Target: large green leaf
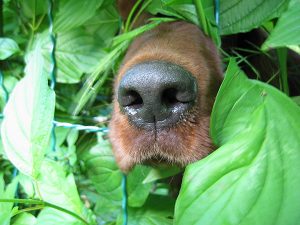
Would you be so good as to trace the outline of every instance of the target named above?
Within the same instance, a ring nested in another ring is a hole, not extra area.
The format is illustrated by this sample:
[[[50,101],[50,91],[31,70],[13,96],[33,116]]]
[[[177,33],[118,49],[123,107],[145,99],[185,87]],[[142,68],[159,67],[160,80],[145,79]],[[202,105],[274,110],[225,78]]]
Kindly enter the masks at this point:
[[[9,57],[19,51],[19,48],[17,43],[13,40],[9,38],[0,38],[0,60],[3,60]]]
[[[33,225],[56,225],[60,224],[67,225],[86,225],[86,224],[79,220],[65,213],[64,213],[52,208],[44,208],[39,214],[37,218],[36,223]]]
[[[167,166],[162,166],[160,167],[152,168],[145,179],[144,178],[143,183],[147,183],[151,182],[165,178],[173,176],[180,173],[182,170],[182,169],[176,166],[170,167],[171,166],[165,167]]]
[[[253,1],[243,0],[234,0],[230,1],[226,0],[220,0],[220,31],[222,35],[237,33],[241,32],[245,32],[258,27],[265,22],[273,18],[278,17],[282,11],[286,9],[289,0],[257,0]]]
[[[92,224],[94,223],[94,219],[90,211],[86,209],[80,199],[75,182],[73,174],[67,174],[62,166],[57,162],[45,160],[42,165],[41,170],[42,171],[38,179],[38,185],[39,191],[43,200],[71,211],[73,212],[88,222]],[[38,221],[37,224],[61,224],[62,222],[67,225],[80,224],[84,224],[84,223],[68,214],[59,211],[55,209],[45,208],[38,217]]]
[[[182,188],[176,203],[175,216],[175,224],[236,225],[282,225],[292,225],[299,224],[300,214],[300,179],[299,175],[300,167],[300,108],[289,98],[274,88],[261,82],[248,80],[232,60],[226,73],[225,79],[218,94],[212,115],[211,126],[211,134],[215,144],[221,147],[206,158],[187,167],[184,176]]]
[[[289,0],[257,0],[253,1],[243,0],[220,0],[219,21],[219,30],[221,35],[227,35],[242,32],[246,32],[258,27],[268,20],[278,17],[287,7]],[[189,21],[198,25],[197,19],[198,20],[195,7],[191,0],[172,0],[168,1],[164,0],[157,0],[147,8],[153,13],[160,13],[168,15],[174,10]],[[201,4],[203,5],[205,16],[210,22],[213,27],[216,23],[214,13],[215,6],[214,5],[214,1],[210,0],[201,0]]]
[[[55,16],[54,21],[54,28],[56,32],[65,32],[81,25],[89,19],[94,15],[98,7],[102,4],[103,0],[79,0],[81,1],[75,0],[63,0],[65,1],[60,1],[59,11],[58,12]]]
[[[5,183],[3,178],[3,174],[0,174],[0,199],[10,199],[14,198],[15,193],[17,188],[17,181],[15,180],[13,180],[13,182],[9,184],[5,187]],[[0,204],[0,225],[8,225],[10,224],[10,220],[13,214],[12,212],[13,204],[14,203],[2,202]]]
[[[140,165],[136,165],[138,166],[135,166],[134,170],[127,175],[127,181],[128,179],[127,185],[128,201],[128,205],[134,207],[138,207],[142,206],[145,202],[149,194],[152,187],[152,183],[143,183],[143,181],[148,174],[150,170],[150,168],[145,166]]]
[[[89,178],[93,183],[98,193],[102,196],[108,198],[112,201],[120,201],[122,198],[122,192],[121,188],[122,174],[116,165],[114,157],[111,151],[111,147],[108,141],[102,140],[100,139],[98,144],[90,149],[85,150],[79,157],[84,162],[87,172]]]
[[[26,17],[32,18],[38,15],[42,15],[47,13],[48,6],[48,2],[44,0],[28,0],[26,1],[20,1],[20,7],[22,10],[22,11]]]
[[[154,195],[150,195],[145,204],[143,207],[139,208],[135,208],[129,207],[128,210],[128,224],[133,225],[172,225],[173,223],[174,200],[172,198],[164,196]],[[120,215],[117,222],[117,225],[119,225],[123,224],[123,220],[122,215]]]
[[[12,225],[36,225],[36,217],[29,213],[23,212],[25,213],[22,213],[16,216],[16,218],[14,218]]]
[[[279,19],[274,29],[264,44],[263,43],[262,49],[265,50],[270,47],[275,47],[291,45],[300,45],[300,23],[299,25],[300,17],[300,2],[299,0],[295,0],[290,3],[288,10],[282,14],[282,15]]]
[[[25,71],[25,77],[16,85],[4,110],[4,119],[1,129],[1,133],[4,149],[9,160],[23,173],[32,177],[36,178],[39,173],[41,163],[43,159],[45,150],[48,146],[54,113],[55,101],[55,94],[48,86],[47,75],[43,73],[43,57],[42,59],[39,46],[37,46],[30,56]]]
[[[9,94],[10,94],[15,86],[18,82],[18,81],[14,76],[8,75],[4,75],[3,78],[3,84],[7,92],[6,94],[2,87],[0,90],[0,111],[3,111],[4,108]]]
[[[88,176],[93,183],[99,195],[112,201],[112,204],[119,204],[121,207],[122,193],[122,173],[118,168],[111,150],[111,147],[108,141],[103,139],[99,136],[99,143],[93,147],[89,150],[84,152],[80,157],[84,162],[87,170]],[[141,206],[146,200],[152,186],[152,183],[143,184],[143,181],[148,174],[150,170],[149,168],[142,166],[136,166],[133,171],[128,174],[127,178],[127,182],[128,202],[130,206],[137,207]]]
[[[65,32],[61,32],[57,34],[57,43],[55,53],[57,64],[57,82],[66,83],[75,83],[79,82],[83,73],[89,73],[93,71],[98,62],[104,54],[101,50],[92,36],[88,34],[82,29],[76,29]],[[43,44],[43,55],[45,59],[46,63],[45,67],[47,72],[49,72],[50,64],[52,63],[50,60],[50,51],[52,44],[49,39],[48,32],[44,32],[40,37]],[[39,41],[39,37],[37,41]]]
[[[120,27],[120,17],[114,5],[110,5],[104,8],[101,7],[97,12],[94,17],[93,17],[86,22],[85,25],[86,28],[91,35],[95,35],[97,36],[98,44],[106,48],[112,39],[116,34]]]

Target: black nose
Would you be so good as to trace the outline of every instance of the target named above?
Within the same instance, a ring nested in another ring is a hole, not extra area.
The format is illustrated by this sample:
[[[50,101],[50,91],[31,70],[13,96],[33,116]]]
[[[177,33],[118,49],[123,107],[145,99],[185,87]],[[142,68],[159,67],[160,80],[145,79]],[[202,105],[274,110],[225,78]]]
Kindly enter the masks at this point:
[[[151,61],[138,64],[133,67],[126,72],[120,82],[118,89],[118,100],[121,110],[127,115],[129,119],[135,126],[148,129],[169,127],[177,123],[185,112],[192,107],[196,100],[197,96],[197,83],[195,78],[188,72],[180,66],[168,62],[160,61]]]

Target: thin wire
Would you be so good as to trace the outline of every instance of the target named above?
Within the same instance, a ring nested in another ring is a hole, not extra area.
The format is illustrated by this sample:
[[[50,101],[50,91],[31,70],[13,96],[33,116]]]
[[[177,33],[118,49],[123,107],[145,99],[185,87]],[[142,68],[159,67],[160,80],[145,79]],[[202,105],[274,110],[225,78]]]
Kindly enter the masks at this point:
[[[49,7],[48,9],[49,29],[49,35],[51,43],[50,56],[51,63],[50,64],[50,74],[51,82],[50,87],[53,91],[55,89],[56,81],[56,61],[55,57],[56,41],[55,35],[53,31],[53,4],[52,0],[48,0]],[[51,149],[54,153],[56,149],[56,142],[55,125],[54,122],[52,127],[51,134]],[[57,160],[56,157],[55,160]]]
[[[64,122],[53,121],[53,124],[57,127],[62,127],[74,129],[79,130],[83,130],[89,132],[101,132],[106,133],[108,132],[108,128],[104,127],[101,128],[96,126],[86,126],[78,124],[75,124]]]
[[[56,144],[57,140],[55,132],[56,124],[53,122],[51,133],[51,148],[52,152],[55,152],[56,150]],[[55,156],[55,160],[57,160],[57,159]]]
[[[123,192],[122,205],[123,221],[123,225],[127,225],[128,223],[128,219],[127,202],[127,178],[126,174],[123,174],[122,177],[122,190]]]
[[[2,90],[3,90],[4,94],[4,98],[5,104],[8,100],[9,96],[9,94],[5,86],[4,81],[4,77],[0,69],[0,85]]]
[[[53,4],[52,0],[48,0],[49,6],[48,12],[49,26],[49,34],[52,46],[51,45],[50,54],[51,66],[50,71],[51,83],[50,87],[54,90],[56,83],[56,61],[55,57],[56,41],[55,35],[53,31],[53,13],[52,15],[53,9]]]
[[[215,20],[217,27],[218,33],[220,33],[220,25],[219,27],[220,23],[220,0],[215,0]]]

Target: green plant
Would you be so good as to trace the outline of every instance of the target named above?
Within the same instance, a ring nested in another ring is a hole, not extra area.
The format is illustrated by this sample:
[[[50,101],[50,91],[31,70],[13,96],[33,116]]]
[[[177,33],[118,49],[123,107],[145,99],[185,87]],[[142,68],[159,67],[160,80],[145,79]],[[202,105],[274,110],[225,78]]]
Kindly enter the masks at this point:
[[[138,166],[127,176],[128,224],[251,224],[277,224],[292,225],[299,224],[300,197],[299,158],[300,140],[299,136],[300,110],[291,98],[281,92],[289,94],[288,73],[288,49],[299,53],[300,31],[298,23],[300,13],[299,0],[260,0],[255,2],[243,0],[220,0],[219,23],[215,21],[214,0],[166,0],[138,1],[141,11],[135,15],[139,16],[144,9],[154,15],[159,13],[165,17],[155,17],[144,26],[134,29],[131,23],[137,19],[131,13],[131,18],[123,26],[113,1],[81,0],[54,0],[53,17],[53,29],[56,39],[55,53],[57,64],[55,90],[49,88],[50,72],[53,63],[50,57],[52,43],[49,37],[48,1],[38,0],[4,0],[0,17],[3,21],[0,31],[0,66],[1,78],[0,107],[4,110],[1,129],[0,168],[0,224],[122,224],[122,174],[116,166],[107,138],[106,129],[110,111],[112,79],[131,40],[140,34],[164,22],[179,20],[185,20],[198,25],[220,46],[222,36],[249,31],[254,28],[264,29],[268,34],[267,40],[255,51],[242,49],[252,54],[263,54],[269,47],[276,48],[279,60],[279,71],[280,83],[279,90],[259,81],[249,80],[238,67],[238,63],[248,61],[239,54],[224,54],[224,62],[228,63],[224,81],[216,99],[211,121],[211,137],[219,148],[207,158],[187,166],[179,196],[176,200],[169,194],[171,187],[165,180],[181,171],[177,168],[151,168],[144,166]],[[18,169],[19,175],[14,174],[14,167]]]

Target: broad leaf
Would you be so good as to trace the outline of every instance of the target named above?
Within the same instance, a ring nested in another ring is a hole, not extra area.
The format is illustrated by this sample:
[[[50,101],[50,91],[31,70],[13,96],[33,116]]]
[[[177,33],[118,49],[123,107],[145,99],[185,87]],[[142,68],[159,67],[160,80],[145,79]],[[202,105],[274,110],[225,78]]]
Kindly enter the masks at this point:
[[[29,213],[23,212],[25,213],[22,213],[16,216],[16,218],[14,218],[12,225],[36,225],[36,217]]]
[[[17,43],[13,40],[9,38],[0,38],[0,60],[3,60],[11,56],[16,53],[20,50]]]
[[[181,169],[175,166],[171,167],[167,167],[161,166],[163,167],[153,168],[152,168],[147,176],[143,181],[143,183],[147,183],[151,182],[165,178],[172,176],[173,176],[180,173],[181,171]]]
[[[129,207],[128,210],[128,224],[133,225],[172,225],[173,223],[174,200],[172,198],[164,196],[154,195],[150,195],[144,206],[140,208],[133,208]],[[119,225],[123,224],[123,219],[121,214],[117,222],[117,225]]]
[[[108,141],[103,139],[99,136],[99,143],[93,147],[89,150],[84,152],[80,157],[84,162],[87,170],[88,176],[93,183],[99,195],[112,201],[112,204],[119,204],[121,207],[122,193],[122,173],[118,168],[111,150],[111,147]],[[133,171],[128,174],[127,179],[127,188],[129,205],[136,207],[141,206],[145,201],[150,191],[152,184],[143,184],[142,182],[148,174],[150,169],[143,166],[137,166]]]
[[[279,19],[274,29],[264,44],[263,43],[262,49],[265,50],[269,47],[276,47],[292,45],[300,45],[300,23],[299,25],[300,17],[300,0],[295,0],[297,1],[292,1],[287,11],[283,13],[281,17]]]
[[[38,179],[38,185],[41,196],[43,200],[71,211],[73,212],[88,222],[93,223],[94,219],[90,211],[86,209],[80,199],[75,182],[73,174],[66,174],[64,168],[56,162],[52,161],[45,160],[42,165],[41,174]],[[46,224],[60,224],[55,222],[65,220],[64,224],[84,224],[77,219],[63,212],[57,210],[45,208],[39,216],[37,224],[45,224],[40,222],[46,221],[45,217],[53,218],[53,219]],[[52,216],[48,216],[52,214]],[[57,217],[57,219],[54,218]]]
[[[48,208],[46,207],[40,212],[38,216],[35,224],[32,225],[56,225],[60,224],[67,225],[86,225],[86,223],[75,218],[65,213],[64,213],[52,208]]]
[[[7,92],[6,94],[2,87],[0,90],[0,109],[2,112],[4,108],[7,100],[8,100],[9,95],[12,91],[15,86],[18,82],[18,81],[14,76],[8,75],[4,75],[3,78],[4,83],[3,83]]]
[[[10,199],[14,198],[15,193],[17,188],[17,181],[15,180],[10,184],[8,184],[5,188],[5,183],[3,178],[3,174],[0,174],[0,199]],[[10,220],[13,214],[13,212],[12,214],[13,203],[4,202],[0,202],[0,225],[8,225],[10,224]]]
[[[31,18],[35,17],[38,15],[43,15],[47,14],[48,4],[48,2],[44,0],[29,0],[25,1],[20,1],[20,7],[25,16]]]
[[[55,103],[55,94],[48,86],[47,75],[43,73],[43,59],[42,59],[39,47],[37,47],[30,56],[25,71],[25,77],[16,85],[4,110],[4,119],[1,129],[1,133],[4,149],[9,160],[23,173],[32,177],[36,178],[39,173],[41,163],[43,159],[45,150],[48,146],[52,125]]]
[[[220,21],[219,28],[221,35],[227,35],[242,32],[246,32],[258,27],[268,20],[278,17],[287,7],[289,0],[258,0],[254,1],[242,0],[220,0],[219,21]],[[149,11],[154,14],[159,13],[166,15],[170,15],[173,9],[174,10],[189,21],[198,25],[198,20],[194,4],[189,0],[173,0],[169,1],[163,0],[157,0],[148,7]],[[216,23],[214,13],[215,6],[214,5],[214,1],[210,0],[201,0],[201,4],[204,6],[205,17],[209,20],[211,25],[214,27]],[[174,15],[172,16],[178,17],[178,15]]]
[[[89,73],[94,70],[96,65],[100,60],[104,54],[101,50],[92,36],[88,34],[83,30],[77,29],[66,32],[62,32],[57,34],[57,43],[55,53],[57,64],[57,82],[66,83],[75,83],[79,82],[83,73]],[[42,50],[44,58],[46,62],[45,68],[47,72],[49,72],[50,64],[52,63],[50,59],[50,50],[52,45],[49,38],[48,32],[44,32],[40,37],[43,44],[43,48]]]
[[[225,78],[217,97],[212,116],[211,125],[211,133],[214,143],[221,147],[206,158],[187,167],[184,175],[182,188],[176,203],[175,216],[175,224],[195,224],[216,225],[220,224],[241,225],[275,225],[298,224],[300,207],[300,179],[299,175],[300,167],[300,108],[286,96],[274,88],[261,82],[248,80],[232,60],[227,70]]]
[[[88,31],[91,35],[96,35],[98,40],[97,44],[100,46],[107,47],[110,42],[120,28],[120,17],[114,5],[108,5],[110,6],[104,8],[100,8],[96,13],[95,16],[88,20],[85,24],[85,26]]]
[[[273,18],[278,17],[283,10],[285,10],[289,1],[287,0],[258,0],[254,1],[242,0],[234,0],[230,1],[224,0],[220,0],[220,31],[222,35],[237,33],[241,32],[245,32],[258,27],[265,22]]]
[[[103,0],[79,0],[81,1],[75,0],[63,0],[65,1],[61,1],[61,5],[60,5],[58,13],[55,15],[54,22],[54,28],[56,32],[65,32],[81,25],[89,19],[94,15],[98,7],[102,4]]]
[[[127,183],[128,203],[129,206],[135,207],[139,207],[143,205],[147,198],[149,194],[152,187],[152,183],[143,183],[143,181],[148,174],[150,170],[150,168],[145,166],[140,165],[136,165],[138,166],[135,166],[134,170],[127,175],[128,182]]]
[[[122,198],[122,192],[121,188],[122,174],[116,165],[114,157],[111,151],[111,147],[108,141],[103,140],[99,139],[99,143],[95,146],[90,149],[86,149],[79,157],[84,162],[87,172],[89,178],[93,183],[98,193],[102,196],[108,198],[112,201],[120,201]]]

